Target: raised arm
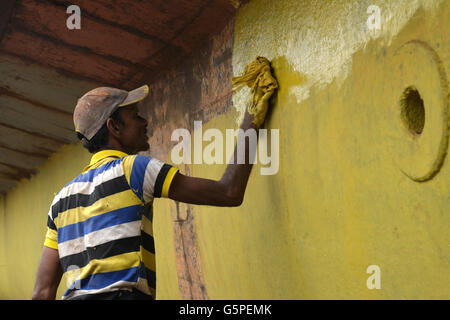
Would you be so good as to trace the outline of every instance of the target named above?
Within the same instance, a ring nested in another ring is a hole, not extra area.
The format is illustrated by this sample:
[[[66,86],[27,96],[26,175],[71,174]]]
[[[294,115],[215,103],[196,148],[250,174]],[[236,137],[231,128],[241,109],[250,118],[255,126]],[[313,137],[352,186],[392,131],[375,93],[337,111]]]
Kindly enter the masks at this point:
[[[231,207],[241,205],[243,200],[248,180],[253,166],[250,160],[254,157],[254,154],[249,154],[256,152],[256,148],[250,148],[250,142],[248,136],[238,135],[238,144],[245,138],[245,160],[244,164],[240,164],[235,160],[237,159],[238,145],[236,145],[233,156],[234,161],[230,161],[222,177],[219,181],[186,176],[178,172],[175,176],[169,190],[169,198],[177,201],[194,204]],[[274,91],[274,89],[265,93],[261,93],[257,101],[259,113],[251,114],[246,110],[243,122],[241,126],[241,130],[256,130],[256,136],[258,127],[255,123],[255,118],[259,118],[259,125],[261,125],[261,116],[263,122],[267,111],[269,100]]]
[[[171,199],[187,203],[220,206],[238,206],[242,203],[252,167],[252,161],[249,160],[254,158],[256,150],[256,146],[250,146],[250,139],[247,135],[239,134],[232,160],[235,161],[230,161],[220,181],[191,177],[177,173],[172,181],[168,195]],[[258,138],[257,129],[263,124],[269,107],[269,99],[278,87],[276,79],[272,76],[270,64],[269,60],[263,57],[257,57],[254,61],[246,66],[244,75],[232,78],[233,86],[246,85],[252,89],[252,98],[246,110],[243,122],[240,129],[244,131],[251,130],[255,130]],[[243,158],[239,158],[238,151],[242,149],[238,147],[240,143],[245,143],[245,162],[242,164],[235,160]]]

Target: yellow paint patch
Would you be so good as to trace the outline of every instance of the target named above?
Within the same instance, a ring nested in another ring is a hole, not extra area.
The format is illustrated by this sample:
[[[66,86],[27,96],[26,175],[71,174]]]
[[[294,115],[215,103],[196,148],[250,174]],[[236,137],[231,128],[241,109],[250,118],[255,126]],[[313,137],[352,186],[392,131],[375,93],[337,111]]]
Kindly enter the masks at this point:
[[[435,65],[413,55],[419,65],[403,65],[405,72],[400,72],[398,61],[407,58],[407,51],[394,58],[395,50],[412,39],[420,39],[433,48],[445,67],[446,75],[450,74],[449,36],[441,31],[450,29],[450,4],[444,1],[320,1],[263,0],[251,2],[240,9],[236,22],[233,56],[234,75],[241,74],[245,65],[261,54],[271,60],[280,88],[274,101],[276,105],[264,127],[280,130],[280,171],[274,176],[261,176],[259,163],[253,168],[243,206],[231,209],[194,207],[203,272],[209,297],[215,299],[439,299],[450,296],[448,213],[450,208],[449,189],[450,173],[447,159],[436,175],[425,183],[418,183],[401,173],[406,163],[414,168],[429,168],[438,152],[445,120],[442,110],[442,88]],[[420,143],[424,147],[406,152],[410,138],[401,125],[400,97],[407,87],[418,83],[424,98],[425,121]],[[207,128],[236,128],[250,94],[244,90],[233,97],[236,112],[218,117],[202,127]],[[196,176],[220,179],[226,165],[194,165],[192,172]],[[381,31],[377,33],[366,29],[367,9],[372,3],[381,9]],[[379,266],[381,274],[381,289],[368,289],[366,269],[372,265]],[[409,77],[416,69],[421,71],[418,78]],[[402,156],[403,162],[396,161]]]

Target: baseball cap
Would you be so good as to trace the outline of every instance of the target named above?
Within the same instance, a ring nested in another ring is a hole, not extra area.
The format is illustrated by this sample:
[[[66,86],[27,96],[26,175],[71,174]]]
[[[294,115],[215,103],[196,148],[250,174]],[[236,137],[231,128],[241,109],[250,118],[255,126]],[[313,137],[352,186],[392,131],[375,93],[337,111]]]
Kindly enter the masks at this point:
[[[92,139],[95,135],[106,122],[107,120],[118,108],[130,105],[140,101],[147,97],[149,90],[148,86],[145,85],[131,91],[127,91],[115,88],[107,87],[100,87],[92,90],[83,95],[78,101],[74,111],[73,118],[75,127],[75,131],[80,133],[88,140]]]

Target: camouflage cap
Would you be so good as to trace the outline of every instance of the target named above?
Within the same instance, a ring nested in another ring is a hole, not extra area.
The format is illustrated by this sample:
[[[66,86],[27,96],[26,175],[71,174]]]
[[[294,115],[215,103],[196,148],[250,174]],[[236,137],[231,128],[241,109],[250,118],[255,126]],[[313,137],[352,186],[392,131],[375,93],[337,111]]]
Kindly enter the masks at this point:
[[[100,87],[92,90],[83,95],[78,101],[74,111],[73,118],[75,127],[75,131],[80,133],[88,140],[92,139],[112,114],[120,107],[126,106],[141,101],[148,95],[149,89],[147,85],[143,86],[131,91],[127,91],[115,88],[105,87]]]

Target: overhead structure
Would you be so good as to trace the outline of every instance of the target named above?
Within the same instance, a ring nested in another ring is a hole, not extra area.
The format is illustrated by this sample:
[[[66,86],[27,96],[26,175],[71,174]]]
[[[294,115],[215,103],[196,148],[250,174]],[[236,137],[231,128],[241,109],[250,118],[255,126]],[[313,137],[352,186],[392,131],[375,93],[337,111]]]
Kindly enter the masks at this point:
[[[80,0],[76,2],[81,12],[80,29],[69,29],[66,22],[72,14],[66,10],[73,3],[60,0],[1,0],[0,5],[0,193],[6,193],[22,178],[30,177],[47,158],[63,145],[77,141],[73,128],[72,113],[77,99],[85,92],[98,86],[113,86],[129,90],[145,83],[150,84],[165,70],[189,55],[212,35],[219,31],[233,16],[236,10],[229,0],[164,0],[142,1],[120,0],[115,1],[103,0]]]

